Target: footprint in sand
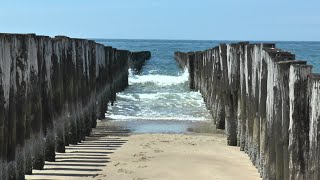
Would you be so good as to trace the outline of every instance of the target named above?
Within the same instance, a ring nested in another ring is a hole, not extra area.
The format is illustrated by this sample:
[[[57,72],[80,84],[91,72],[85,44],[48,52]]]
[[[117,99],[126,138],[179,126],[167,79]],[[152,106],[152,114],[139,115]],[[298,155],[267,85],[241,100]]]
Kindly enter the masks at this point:
[[[118,169],[118,173],[132,174],[134,172],[126,169],[120,168],[122,169]]]
[[[169,140],[163,140],[159,142],[169,143],[172,141]]]
[[[198,144],[189,142],[188,144],[194,146]]]
[[[117,163],[113,166],[124,166],[128,164],[125,163]]]
[[[159,153],[164,152],[163,150],[159,149],[155,149],[154,151],[155,153]]]
[[[151,148],[151,145],[155,145],[155,142],[153,140],[152,142],[144,144],[141,144],[141,146],[143,146],[145,148]]]
[[[133,157],[138,157],[145,156],[146,152],[139,152],[139,154],[134,154]]]
[[[144,162],[149,160],[154,157],[148,157],[146,156],[146,152],[140,152],[139,154],[135,154],[132,156],[137,158],[139,159],[132,161],[135,162]]]
[[[142,157],[138,160],[143,162],[145,161],[148,161],[151,157]]]
[[[142,165],[138,166],[138,168],[147,168],[147,166],[140,166]]]
[[[149,158],[144,156],[142,158],[141,156],[138,160],[132,161],[135,162],[144,162],[149,160]]]

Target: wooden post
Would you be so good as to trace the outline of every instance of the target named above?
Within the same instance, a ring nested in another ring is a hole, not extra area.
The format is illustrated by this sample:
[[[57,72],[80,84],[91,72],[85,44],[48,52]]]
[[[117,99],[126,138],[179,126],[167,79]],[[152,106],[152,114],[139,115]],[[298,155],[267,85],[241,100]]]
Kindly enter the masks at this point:
[[[227,141],[228,145],[233,146],[237,146],[237,116],[238,90],[240,78],[239,69],[239,61],[240,61],[237,50],[238,50],[238,45],[234,44],[230,45],[227,45],[227,66],[228,72],[226,81],[227,85],[226,93],[224,98],[225,106],[226,129]]]
[[[307,163],[309,148],[309,119],[308,90],[308,82],[312,67],[307,65],[291,65],[290,69],[289,90],[290,113],[289,136],[289,145],[288,149],[289,157],[289,180],[302,179],[307,179]]]
[[[45,137],[45,160],[50,161],[55,161],[55,136],[53,118],[53,111],[52,84],[52,65],[54,69],[56,65],[57,64],[53,64],[57,61],[57,54],[53,53],[53,44],[51,40],[48,40],[44,42],[44,61],[43,66],[44,64],[43,73],[42,95],[43,123],[43,130]]]
[[[190,89],[194,90],[195,88],[194,76],[195,74],[195,54],[189,54],[188,60],[189,58],[188,66],[189,64],[188,68],[189,76],[189,85]]]
[[[309,98],[310,104],[310,122],[309,141],[309,145],[310,143],[309,149],[308,174],[308,178],[306,179],[319,179],[320,177],[320,123],[320,76],[319,74],[315,74],[311,76],[309,88],[310,100]]]
[[[8,167],[8,175],[9,179],[12,178],[16,178],[16,164],[15,160],[16,152],[16,121],[17,121],[16,117],[17,97],[16,76],[17,72],[16,71],[16,63],[15,54],[11,54],[13,46],[11,46],[17,38],[14,36],[9,36],[8,39],[6,46],[8,46],[10,52],[6,52],[5,56],[6,56],[5,60],[9,59],[10,65],[10,83],[9,88],[10,86],[9,97],[9,117],[7,122],[5,123],[8,123],[7,130],[8,137],[7,141],[8,145],[7,153]]]

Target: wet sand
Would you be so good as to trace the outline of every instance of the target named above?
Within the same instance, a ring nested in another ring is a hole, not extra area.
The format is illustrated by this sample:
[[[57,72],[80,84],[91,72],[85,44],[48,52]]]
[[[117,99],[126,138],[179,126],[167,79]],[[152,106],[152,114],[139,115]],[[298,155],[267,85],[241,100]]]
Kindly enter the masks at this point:
[[[172,133],[178,134],[185,133],[209,133],[213,134],[218,133],[223,133],[223,131],[215,129],[215,128],[212,122],[208,121],[202,121],[180,120],[112,120],[112,119],[107,121],[101,122],[103,123],[111,129],[120,130],[130,130],[130,132],[135,134],[148,133],[167,133],[165,134]]]

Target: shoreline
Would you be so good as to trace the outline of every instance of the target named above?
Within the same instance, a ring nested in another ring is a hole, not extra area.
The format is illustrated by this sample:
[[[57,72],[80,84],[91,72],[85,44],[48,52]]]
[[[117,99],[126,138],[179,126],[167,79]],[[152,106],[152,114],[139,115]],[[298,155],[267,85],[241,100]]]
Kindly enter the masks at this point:
[[[181,134],[197,133],[220,134],[224,134],[223,130],[216,129],[212,121],[210,120],[188,121],[190,120],[117,120],[107,119],[102,122],[111,129],[122,130],[127,130],[134,134],[140,134],[149,133],[154,134],[158,133],[169,134]]]

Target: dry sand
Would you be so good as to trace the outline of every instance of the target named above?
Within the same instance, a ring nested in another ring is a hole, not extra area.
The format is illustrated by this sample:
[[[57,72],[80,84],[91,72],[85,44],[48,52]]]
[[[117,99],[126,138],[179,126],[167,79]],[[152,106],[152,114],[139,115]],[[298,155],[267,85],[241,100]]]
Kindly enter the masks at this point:
[[[226,136],[219,134],[210,134],[206,135],[196,134],[136,134],[126,137],[129,141],[112,154],[110,156],[110,161],[100,174],[94,179],[126,180],[161,179],[169,180],[173,179],[178,180],[210,180],[214,179],[227,180],[256,180],[261,179],[256,169],[251,163],[248,157],[245,153],[239,151],[239,147],[231,147],[226,145]]]
[[[110,126],[108,123],[99,121],[98,126],[86,140],[76,145],[67,146],[66,153],[57,153],[57,158],[56,162],[47,162],[43,170],[34,170],[32,175],[25,176],[28,179],[90,179],[127,180],[160,179],[169,180],[173,179],[180,180],[211,180],[215,179],[226,180],[256,180],[260,179],[258,172],[244,152],[240,152],[238,147],[231,147],[226,145],[226,137],[218,131],[212,134],[194,133],[190,134],[131,134],[125,129]],[[202,127],[193,129],[196,133],[200,129],[206,129]]]

